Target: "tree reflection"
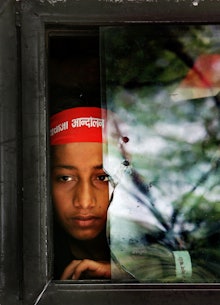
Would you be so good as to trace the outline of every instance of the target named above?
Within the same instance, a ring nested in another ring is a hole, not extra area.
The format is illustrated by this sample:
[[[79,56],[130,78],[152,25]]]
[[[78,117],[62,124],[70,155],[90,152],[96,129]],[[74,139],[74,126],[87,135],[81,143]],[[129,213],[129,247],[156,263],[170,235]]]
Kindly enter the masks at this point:
[[[207,63],[204,71],[200,69],[200,76],[194,63],[204,53],[217,53],[219,46],[216,38],[220,33],[220,28],[211,26],[167,26],[122,27],[117,30],[107,29],[103,34],[105,48],[106,86],[107,106],[115,113],[109,115],[108,138],[108,153],[104,155],[105,166],[115,183],[114,193],[109,212],[109,224],[111,248],[114,259],[138,280],[143,281],[173,282],[177,281],[198,282],[215,282],[219,280],[220,272],[220,253],[219,249],[220,237],[220,185],[219,116],[219,99],[218,95],[220,79],[219,73],[210,73],[220,68],[218,55],[213,67],[213,56],[206,56]],[[187,251],[190,256],[193,271],[186,276],[177,277],[176,251]],[[198,85],[198,76],[203,84],[203,86]],[[125,136],[129,141],[121,141]],[[189,81],[189,73],[193,75]],[[204,84],[204,79],[210,82]]]

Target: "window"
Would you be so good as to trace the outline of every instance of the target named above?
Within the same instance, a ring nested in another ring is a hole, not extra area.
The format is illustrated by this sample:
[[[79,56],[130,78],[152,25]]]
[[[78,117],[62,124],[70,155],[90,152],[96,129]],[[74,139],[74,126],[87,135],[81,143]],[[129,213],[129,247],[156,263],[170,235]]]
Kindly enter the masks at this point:
[[[202,55],[218,54],[219,18],[219,1],[166,1],[166,6],[157,1],[53,1],[48,0],[32,1],[5,1],[0,5],[3,48],[0,57],[2,70],[0,93],[3,101],[1,145],[1,181],[4,181],[1,204],[1,233],[1,262],[3,266],[1,273],[0,304],[39,304],[84,303],[141,304],[147,299],[149,304],[159,304],[161,299],[170,304],[193,304],[202,300],[204,304],[216,303],[219,296],[219,284],[209,276],[204,275],[204,281],[172,281],[167,284],[142,277],[125,258],[118,249],[115,232],[110,232],[115,259],[129,272],[135,276],[135,281],[117,279],[113,281],[61,281],[53,279],[54,270],[53,261],[53,215],[50,191],[50,166],[48,128],[48,114],[53,110],[50,102],[59,96],[52,88],[57,81],[62,90],[64,79],[57,73],[80,63],[81,48],[74,49],[77,40],[86,52],[82,54],[89,60],[82,61],[81,72],[86,62],[98,78],[88,78],[87,87],[84,94],[100,97],[103,104],[118,115],[117,126],[124,132],[119,140],[113,137],[114,131],[110,127],[108,137],[113,142],[104,158],[106,169],[111,156],[115,166],[134,188],[133,179],[145,178],[139,187],[150,188],[153,198],[162,198],[168,220],[173,211],[169,198],[178,205],[186,202],[192,207],[201,200],[205,203],[198,213],[193,209],[173,216],[173,220],[178,219],[177,232],[186,214],[202,228],[193,236],[202,246],[207,258],[203,263],[218,258],[218,251],[213,251],[211,257],[207,250],[210,244],[217,248],[218,224],[218,156],[216,152],[218,143],[218,84],[214,82],[215,75],[213,71],[212,95],[207,93],[207,84],[202,91],[190,86],[196,97],[192,97],[190,90],[182,90],[188,80],[187,75],[195,72],[194,66]],[[137,235],[123,245],[126,255],[135,246],[134,256],[145,254],[137,246],[143,227],[137,226]],[[170,241],[156,227],[155,232],[147,231],[147,241],[153,242],[155,237],[163,242]],[[138,135],[157,137],[157,148],[152,140],[149,146],[140,147]],[[211,234],[209,239],[203,239],[203,218],[213,234],[216,223],[216,235]],[[119,192],[124,189],[123,178],[114,190],[113,208]],[[72,65],[59,65],[70,53],[75,55],[69,57]],[[160,218],[161,211],[149,206],[152,215]],[[151,43],[151,54],[142,51],[146,42]],[[193,232],[193,226],[190,222],[182,233]],[[141,110],[147,105],[150,115],[143,116]],[[128,147],[129,154],[124,155],[118,147]],[[17,138],[10,148],[6,145],[11,138]],[[176,259],[181,277],[181,263],[177,254]],[[82,94],[77,84],[74,88],[74,94]],[[192,127],[194,132],[183,136],[183,129],[188,131]],[[92,45],[91,49],[84,48],[84,43]],[[139,68],[148,61],[147,69]],[[179,190],[180,186],[182,200],[178,201]],[[129,222],[124,224],[133,233]],[[64,44],[66,55],[59,47]],[[157,163],[157,153],[160,157],[161,165]],[[205,197],[207,189],[213,195]],[[76,82],[73,76],[66,81]],[[16,278],[10,277],[12,268]],[[139,176],[134,176],[134,169],[138,171]],[[204,59],[203,64],[214,58]],[[123,128],[130,127],[129,134]],[[143,196],[139,189],[139,201]],[[186,54],[190,54],[189,58],[182,58]],[[82,80],[89,75],[82,74]],[[168,193],[167,186],[173,186]],[[165,30],[167,34],[166,40],[163,34]],[[12,213],[16,221],[11,221]],[[150,99],[153,103],[144,103]],[[134,136],[135,145],[131,144]],[[110,175],[114,175],[108,167]],[[13,47],[16,43],[16,53]]]

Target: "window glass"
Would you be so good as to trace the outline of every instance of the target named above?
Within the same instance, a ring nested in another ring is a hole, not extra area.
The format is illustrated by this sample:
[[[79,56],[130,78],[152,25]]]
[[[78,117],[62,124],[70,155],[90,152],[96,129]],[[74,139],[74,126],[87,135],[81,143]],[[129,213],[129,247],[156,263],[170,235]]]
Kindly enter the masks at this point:
[[[150,25],[107,27],[101,29],[101,41],[102,73],[105,84],[105,99],[103,103],[108,107],[107,148],[104,152],[104,166],[111,179],[111,203],[108,213],[108,232],[112,256],[112,279],[124,281],[128,279],[143,282],[218,282],[220,277],[220,211],[219,207],[220,197],[220,134],[219,130],[220,106],[219,94],[220,90],[220,27],[216,25],[158,25]]]

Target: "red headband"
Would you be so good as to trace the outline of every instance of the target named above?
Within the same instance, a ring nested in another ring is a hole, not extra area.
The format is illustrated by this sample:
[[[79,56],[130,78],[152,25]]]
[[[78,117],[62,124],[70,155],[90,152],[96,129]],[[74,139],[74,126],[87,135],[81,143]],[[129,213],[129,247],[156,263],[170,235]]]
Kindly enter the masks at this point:
[[[50,120],[50,141],[51,145],[58,145],[70,143],[75,142],[102,142],[102,133],[103,133],[106,116],[106,110],[100,108],[94,107],[76,107],[78,108],[73,108],[62,111],[52,116]]]

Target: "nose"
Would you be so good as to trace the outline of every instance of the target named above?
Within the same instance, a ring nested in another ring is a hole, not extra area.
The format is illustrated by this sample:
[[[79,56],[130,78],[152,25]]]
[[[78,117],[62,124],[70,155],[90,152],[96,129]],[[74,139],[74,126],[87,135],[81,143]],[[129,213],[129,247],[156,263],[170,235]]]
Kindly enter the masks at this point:
[[[89,209],[95,206],[96,201],[95,194],[93,187],[89,181],[79,181],[73,195],[72,201],[73,199],[73,205],[77,208],[85,209]]]

